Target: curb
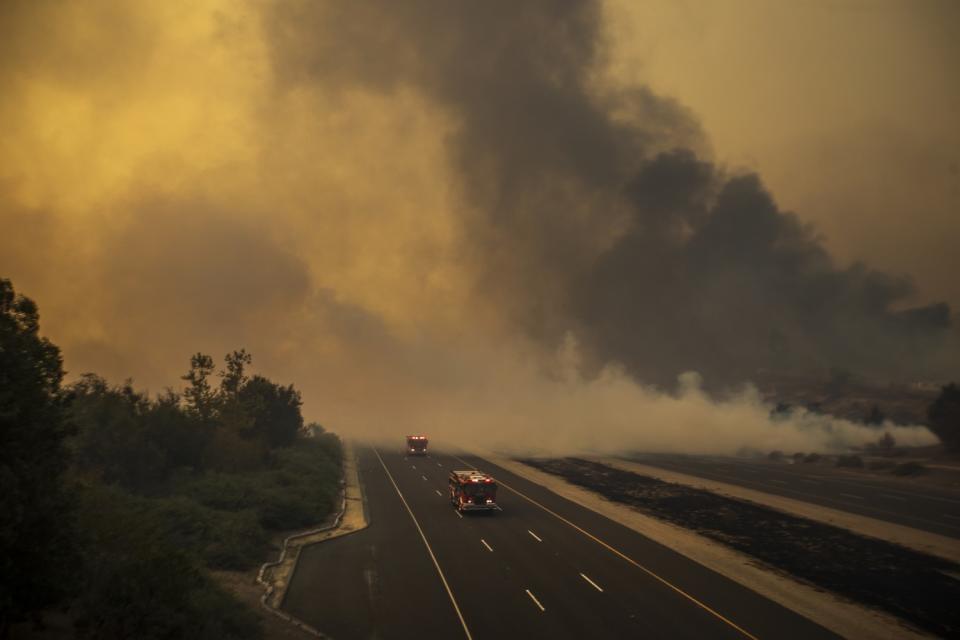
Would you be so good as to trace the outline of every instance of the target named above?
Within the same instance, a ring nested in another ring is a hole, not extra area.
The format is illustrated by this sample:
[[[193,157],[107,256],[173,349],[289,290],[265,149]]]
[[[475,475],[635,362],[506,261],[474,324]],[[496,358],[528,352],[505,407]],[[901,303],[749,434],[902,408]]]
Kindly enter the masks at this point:
[[[263,563],[255,580],[266,589],[260,599],[261,606],[274,615],[309,634],[325,640],[331,640],[329,636],[303,621],[285,612],[281,608],[288,587],[295,572],[300,550],[306,546],[358,531],[370,524],[365,511],[365,500],[360,484],[352,442],[343,441],[343,476],[340,482],[340,505],[331,522],[314,529],[293,534],[283,540],[279,557],[275,561]],[[345,524],[345,519],[350,519],[350,524]],[[360,514],[355,513],[359,506]]]

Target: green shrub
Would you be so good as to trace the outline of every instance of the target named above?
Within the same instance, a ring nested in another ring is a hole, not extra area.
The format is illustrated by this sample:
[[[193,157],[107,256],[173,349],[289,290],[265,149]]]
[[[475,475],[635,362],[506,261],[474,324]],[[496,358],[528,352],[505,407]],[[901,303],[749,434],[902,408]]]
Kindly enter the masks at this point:
[[[256,615],[220,589],[204,575],[194,545],[204,527],[200,511],[182,501],[170,501],[160,509],[152,510],[145,505],[154,501],[135,497],[118,489],[101,486],[86,487],[82,492],[81,524],[84,565],[80,595],[74,605],[77,632],[80,638],[128,637],[149,640],[163,638],[219,638],[245,640],[262,636]],[[164,523],[171,516],[179,532],[174,536]]]
[[[156,531],[179,548],[188,549],[196,553],[212,568],[229,569],[245,569],[256,565],[262,557],[267,541],[267,536],[260,525],[255,511],[248,509],[232,512],[211,509],[187,497],[179,496],[170,498],[143,501],[140,506],[143,519],[153,522]]]
[[[334,508],[339,489],[341,452],[339,439],[329,434],[323,434],[316,438],[299,439],[293,446],[275,450],[272,455],[271,470],[241,474],[213,472],[203,474],[182,473],[176,476],[171,484],[171,491],[208,508],[233,512],[248,511],[254,514],[260,526],[267,529],[280,531],[308,527],[322,522]]]

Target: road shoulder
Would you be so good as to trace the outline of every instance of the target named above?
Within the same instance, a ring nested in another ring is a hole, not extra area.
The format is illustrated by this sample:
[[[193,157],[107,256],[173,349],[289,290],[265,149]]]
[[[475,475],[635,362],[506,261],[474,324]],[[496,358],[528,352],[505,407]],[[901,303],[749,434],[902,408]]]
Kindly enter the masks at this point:
[[[301,550],[306,546],[322,542],[362,530],[370,525],[359,477],[356,455],[352,441],[343,441],[343,474],[342,503],[332,521],[314,530],[294,534],[284,540],[280,556],[277,561],[264,564],[259,573],[257,580],[266,590],[261,599],[262,605],[279,617],[315,636],[327,637],[317,630],[283,611],[282,608],[288,587],[293,577]]]
[[[570,484],[558,477],[542,472],[510,459],[492,455],[484,455],[487,460],[548,489],[559,495],[625,526],[746,587],[840,635],[849,638],[869,638],[888,639],[929,637],[905,626],[896,618],[838,599],[834,596],[760,566],[753,559],[704,538],[687,530],[644,515],[629,507],[611,502],[595,493]]]
[[[607,466],[669,482],[697,488],[736,499],[749,501],[801,517],[842,528],[858,534],[895,543],[913,550],[945,559],[960,564],[960,542],[945,536],[803,501],[767,493],[736,485],[713,480],[612,457],[588,457],[587,459]]]

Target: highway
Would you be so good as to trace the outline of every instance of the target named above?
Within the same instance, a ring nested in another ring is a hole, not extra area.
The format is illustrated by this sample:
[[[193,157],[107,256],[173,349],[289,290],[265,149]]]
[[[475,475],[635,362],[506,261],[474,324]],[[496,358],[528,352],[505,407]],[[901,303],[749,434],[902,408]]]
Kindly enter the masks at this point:
[[[820,626],[620,525],[474,456],[458,457],[433,451],[429,457],[405,457],[400,451],[358,447],[358,465],[371,525],[362,531],[303,549],[283,608],[336,639],[367,638],[746,638],[836,638]],[[500,484],[497,514],[458,514],[447,499],[448,471],[473,466],[493,474]]]
[[[637,454],[626,459],[676,472],[727,483],[891,522],[955,538],[960,538],[960,492],[917,484],[903,478],[883,478],[822,465],[708,456],[693,456],[662,454]]]

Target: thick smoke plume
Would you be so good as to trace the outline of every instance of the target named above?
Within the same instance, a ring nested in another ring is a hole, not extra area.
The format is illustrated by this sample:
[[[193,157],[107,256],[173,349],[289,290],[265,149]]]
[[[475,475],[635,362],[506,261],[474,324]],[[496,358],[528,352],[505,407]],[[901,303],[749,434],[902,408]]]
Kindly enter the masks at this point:
[[[643,87],[628,92],[605,86],[599,73],[604,57],[601,4],[594,2],[486,2],[482,3],[374,2],[359,8],[304,3],[296,15],[296,29],[285,4],[275,20],[289,29],[277,41],[277,64],[291,83],[318,82],[388,91],[412,84],[447,109],[457,125],[448,146],[471,210],[467,224],[469,258],[480,266],[482,290],[531,335],[555,347],[566,331],[573,331],[594,367],[616,361],[639,381],[671,386],[684,371],[699,371],[711,386],[740,382],[768,371],[803,371],[813,374],[840,367],[869,375],[910,377],[925,374],[951,337],[949,308],[944,304],[901,310],[912,289],[910,281],[857,264],[843,269],[834,263],[814,231],[778,207],[757,174],[731,175],[705,157],[696,122],[681,107]]]
[[[184,6],[99,0],[82,6],[47,1],[0,4],[0,110],[9,126],[0,144],[0,223],[0,272],[39,303],[49,337],[62,346],[72,375],[91,369],[117,380],[130,376],[155,391],[178,380],[194,351],[217,355],[245,346],[261,372],[303,389],[307,415],[342,433],[393,439],[415,430],[462,444],[483,433],[485,443],[543,452],[646,450],[734,452],[747,448],[818,449],[864,444],[878,435],[860,426],[801,413],[776,421],[747,382],[781,372],[817,375],[838,368],[877,378],[947,377],[960,373],[945,303],[909,309],[910,279],[867,267],[836,263],[814,230],[780,207],[759,176],[716,163],[696,115],[644,83],[626,85],[610,76],[609,4],[571,1],[485,2],[372,1],[343,3],[285,0],[251,5],[205,0]],[[893,432],[902,444],[931,442],[929,431],[905,428]]]

